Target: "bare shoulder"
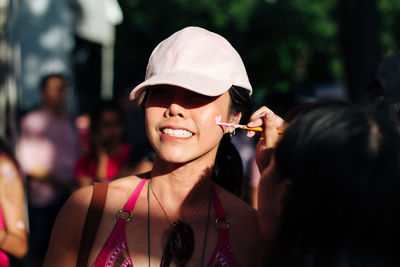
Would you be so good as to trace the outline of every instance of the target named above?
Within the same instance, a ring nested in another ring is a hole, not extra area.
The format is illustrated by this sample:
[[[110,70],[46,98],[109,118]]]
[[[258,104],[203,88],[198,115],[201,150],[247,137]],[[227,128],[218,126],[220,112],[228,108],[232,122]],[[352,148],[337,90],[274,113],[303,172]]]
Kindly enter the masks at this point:
[[[53,228],[49,245],[44,264],[45,267],[50,266],[72,266],[76,265],[77,254],[79,249],[82,230],[86,215],[93,191],[93,185],[76,190],[68,199],[59,213],[57,217]]]
[[[217,187],[218,193],[220,197],[225,213],[230,225],[229,234],[233,250],[239,266],[258,266],[258,264],[262,264],[262,255],[264,254],[265,246],[265,242],[262,237],[257,218],[257,211],[245,202],[231,193],[221,187]]]
[[[114,199],[116,197],[123,200],[122,203],[125,203],[129,198],[133,192],[143,179],[143,177],[141,177],[134,175],[116,179],[109,183],[108,196],[106,196],[110,199]]]
[[[12,186],[12,185],[17,183],[18,185],[22,184],[22,179],[20,174],[15,164],[9,156],[2,154],[4,155],[0,155],[0,181],[2,185],[7,186]]]
[[[75,233],[80,233],[86,216],[92,195],[93,191],[93,186],[86,186],[88,187],[81,188],[74,192],[69,198],[64,205],[60,211],[56,220],[56,226],[66,227],[71,230]],[[75,220],[71,220],[72,217]]]
[[[129,176],[128,176],[116,179],[109,183],[109,188],[116,189],[131,187],[132,186],[137,185],[142,181],[143,177],[140,177],[136,175],[131,175]]]
[[[75,218],[74,222],[80,226],[82,226],[86,216],[90,203],[93,193],[93,186],[91,185],[79,189],[72,194],[67,201],[63,207],[60,212],[59,217],[68,217],[72,216]],[[141,178],[134,176],[128,176],[130,177],[121,178],[110,183],[109,183],[106,201],[106,207],[108,206],[117,199],[121,199],[123,202],[126,197],[128,199],[130,195],[134,189],[140,182]]]
[[[258,224],[256,214],[256,210],[247,203],[241,199],[219,186],[217,186],[217,190],[227,217],[232,224],[234,223],[239,226],[257,226],[257,227],[253,230],[257,232]]]
[[[144,178],[137,176],[134,175],[120,178],[119,178],[109,183],[106,201],[105,208],[105,212],[113,213],[113,214],[125,206],[125,205],[135,190],[143,179]]]

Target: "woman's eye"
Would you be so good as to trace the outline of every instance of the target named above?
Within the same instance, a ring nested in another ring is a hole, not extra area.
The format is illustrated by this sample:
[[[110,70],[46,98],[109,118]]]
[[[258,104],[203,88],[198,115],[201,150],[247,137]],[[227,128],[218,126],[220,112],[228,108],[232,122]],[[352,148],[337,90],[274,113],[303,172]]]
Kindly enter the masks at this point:
[[[151,99],[167,99],[171,97],[171,92],[165,88],[157,87],[153,87],[155,88],[150,89],[148,98]]]
[[[149,95],[151,96],[155,96],[164,95],[166,94],[165,89],[159,88],[152,88]]]
[[[190,93],[189,97],[192,98],[196,99],[198,101],[206,102],[210,102],[214,100],[214,97],[212,97],[196,93],[192,92],[193,93]]]

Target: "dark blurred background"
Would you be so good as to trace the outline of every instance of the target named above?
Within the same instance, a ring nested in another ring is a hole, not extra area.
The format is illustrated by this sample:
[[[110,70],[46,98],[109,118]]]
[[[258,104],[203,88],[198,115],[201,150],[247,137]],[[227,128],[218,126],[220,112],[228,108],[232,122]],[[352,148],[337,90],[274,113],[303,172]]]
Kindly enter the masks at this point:
[[[253,99],[257,105],[268,104],[279,112],[283,112],[294,103],[320,98],[341,98],[358,101],[364,93],[364,89],[380,60],[398,50],[400,35],[399,20],[400,2],[391,0],[200,0],[193,1],[185,0],[119,0],[6,0],[1,2],[0,63],[1,73],[0,82],[1,94],[0,112],[1,118],[0,135],[7,137],[18,135],[18,121],[21,116],[38,105],[40,101],[38,85],[41,76],[54,72],[64,72],[69,78],[69,109],[76,116],[88,111],[98,99],[116,99],[140,122],[136,111],[127,100],[130,89],[143,80],[148,57],[156,44],[177,30],[190,25],[200,26],[216,32],[227,38],[242,56],[254,89]]]

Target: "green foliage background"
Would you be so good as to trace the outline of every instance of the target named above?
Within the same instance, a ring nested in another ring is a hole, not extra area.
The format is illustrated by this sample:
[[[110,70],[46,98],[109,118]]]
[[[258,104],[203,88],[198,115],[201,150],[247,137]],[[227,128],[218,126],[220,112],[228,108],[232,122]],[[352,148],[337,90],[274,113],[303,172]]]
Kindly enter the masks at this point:
[[[190,25],[200,26],[216,32],[227,38],[238,51],[245,63],[252,84],[255,90],[255,99],[261,99],[267,94],[273,92],[288,92],[293,84],[310,84],[342,82],[344,78],[343,62],[339,46],[337,14],[338,1],[334,0],[180,0],[119,0],[124,13],[124,21],[117,31],[116,62],[116,87],[129,88],[143,79],[148,58],[153,48],[162,40],[177,30]],[[400,1],[386,0],[377,0],[382,19],[381,21],[382,29],[380,36],[382,45],[382,55],[388,55],[398,50],[398,39],[395,34],[399,20],[396,15],[400,10]]]

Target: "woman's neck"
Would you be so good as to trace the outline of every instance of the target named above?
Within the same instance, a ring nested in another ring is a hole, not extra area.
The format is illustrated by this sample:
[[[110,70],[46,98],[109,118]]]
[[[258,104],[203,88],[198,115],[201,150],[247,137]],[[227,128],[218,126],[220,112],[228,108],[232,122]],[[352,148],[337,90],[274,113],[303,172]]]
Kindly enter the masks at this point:
[[[175,217],[184,217],[189,212],[199,205],[208,195],[210,191],[212,183],[212,165],[195,161],[183,164],[173,164],[164,162],[156,157],[151,175],[152,179],[151,184],[152,189],[167,210]]]

